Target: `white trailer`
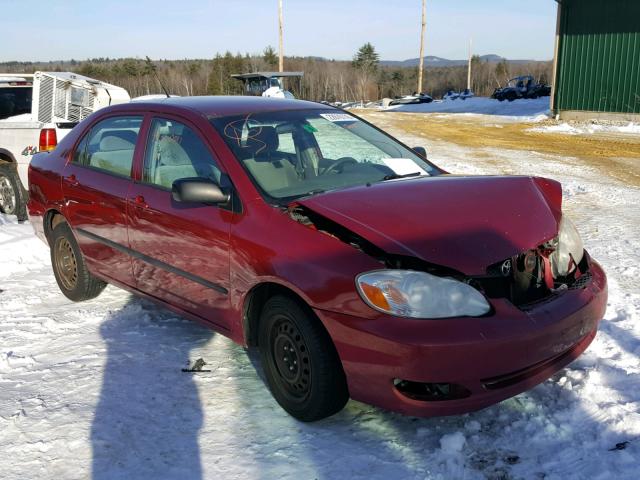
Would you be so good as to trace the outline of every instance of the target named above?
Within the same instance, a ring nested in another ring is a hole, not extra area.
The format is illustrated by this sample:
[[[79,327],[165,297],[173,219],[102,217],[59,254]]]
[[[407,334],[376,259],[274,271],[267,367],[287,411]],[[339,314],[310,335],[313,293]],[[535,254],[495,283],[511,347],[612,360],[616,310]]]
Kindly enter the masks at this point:
[[[17,215],[19,220],[26,220],[27,182],[28,166],[32,156],[37,152],[53,150],[61,139],[78,123],[95,111],[106,106],[129,102],[130,96],[123,88],[70,72],[37,72],[33,74],[0,74],[0,212]]]

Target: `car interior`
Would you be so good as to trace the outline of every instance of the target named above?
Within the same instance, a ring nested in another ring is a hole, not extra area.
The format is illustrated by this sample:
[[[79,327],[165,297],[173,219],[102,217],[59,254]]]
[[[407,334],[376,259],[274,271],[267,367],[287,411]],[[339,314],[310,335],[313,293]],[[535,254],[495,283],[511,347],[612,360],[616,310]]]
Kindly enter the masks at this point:
[[[322,149],[314,133],[318,130],[309,123],[284,121],[276,124],[256,124],[246,129],[234,148],[236,155],[261,189],[273,197],[287,197],[314,190],[319,190],[357,183],[364,183],[368,180],[378,179],[382,176],[395,173],[385,165],[350,157],[331,158],[326,154],[336,157],[341,149],[339,141],[336,146],[326,145]],[[377,154],[385,153],[373,147]]]
[[[144,181],[156,185],[171,189],[173,182],[178,179],[198,177],[212,180],[220,184],[221,171],[216,167],[209,151],[202,141],[192,130],[181,123],[158,119],[154,121],[150,143],[145,161]]]
[[[97,151],[89,155],[88,162],[89,165],[121,175],[126,176],[130,175],[134,152],[137,139],[137,132],[130,130],[110,130],[101,132]]]

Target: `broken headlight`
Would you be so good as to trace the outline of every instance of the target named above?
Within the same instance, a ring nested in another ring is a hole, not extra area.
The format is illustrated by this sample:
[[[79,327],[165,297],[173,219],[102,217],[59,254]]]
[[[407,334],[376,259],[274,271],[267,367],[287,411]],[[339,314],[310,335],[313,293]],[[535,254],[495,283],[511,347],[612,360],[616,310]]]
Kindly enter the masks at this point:
[[[373,308],[379,311],[393,315],[403,317],[430,319],[464,316],[480,316],[490,312],[490,307],[484,296],[477,290],[471,286],[451,278],[438,277],[424,272],[407,270],[394,270],[390,269],[369,272],[359,275],[356,279],[357,289],[364,301]]]
[[[559,229],[559,233],[557,239],[557,245],[550,257],[552,272],[554,278],[565,277],[574,271],[579,263],[581,262],[584,255],[584,246],[580,236],[576,228],[566,215],[561,218]]]

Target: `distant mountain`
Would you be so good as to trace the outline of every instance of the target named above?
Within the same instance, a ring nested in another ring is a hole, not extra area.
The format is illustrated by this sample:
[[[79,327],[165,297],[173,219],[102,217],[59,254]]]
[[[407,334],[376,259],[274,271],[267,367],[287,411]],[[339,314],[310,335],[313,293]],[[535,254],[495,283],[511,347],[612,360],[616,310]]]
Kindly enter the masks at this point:
[[[425,67],[446,67],[467,65],[468,60],[453,60],[435,56],[424,56],[424,63]],[[518,64],[534,62],[536,60],[510,60],[495,54],[481,55],[480,60],[492,63],[498,63],[504,60],[509,63]],[[384,60],[380,61],[381,65],[397,67],[415,67],[419,65],[419,58],[413,58],[401,61],[394,61]]]

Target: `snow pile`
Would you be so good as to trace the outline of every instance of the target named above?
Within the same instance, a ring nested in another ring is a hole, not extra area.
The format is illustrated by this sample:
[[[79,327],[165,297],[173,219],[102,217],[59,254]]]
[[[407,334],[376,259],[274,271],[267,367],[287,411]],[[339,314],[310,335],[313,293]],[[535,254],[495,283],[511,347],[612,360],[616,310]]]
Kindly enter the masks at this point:
[[[41,270],[43,266],[49,263],[49,251],[35,235],[29,235],[26,239],[22,229],[16,230],[10,227],[11,223],[10,217],[0,214],[0,244],[1,248],[0,261],[0,278],[6,277],[13,274],[24,273]]]
[[[455,432],[453,433],[444,435],[440,440],[440,447],[443,453],[448,454],[459,454],[462,450],[466,442],[465,435],[461,432]]]
[[[527,130],[532,132],[553,133],[558,133],[572,135],[586,135],[598,133],[611,134],[640,135],[640,124],[636,123],[629,123],[625,125],[600,123],[591,123],[587,124],[581,123],[570,123],[564,122],[562,123],[538,126]]]
[[[550,115],[550,97],[543,97],[536,99],[522,99],[511,102],[505,101],[501,102],[497,100],[485,97],[476,97],[464,100],[443,100],[420,104],[391,106],[385,110],[390,111],[424,113],[444,113],[494,115],[508,117],[521,121],[540,121],[548,119]]]

